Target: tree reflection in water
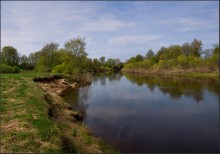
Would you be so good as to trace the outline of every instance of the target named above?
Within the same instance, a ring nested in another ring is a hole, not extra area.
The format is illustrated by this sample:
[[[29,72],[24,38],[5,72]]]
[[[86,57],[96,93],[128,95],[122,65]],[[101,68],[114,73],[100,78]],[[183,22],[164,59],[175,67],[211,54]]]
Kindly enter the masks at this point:
[[[174,99],[178,99],[182,96],[189,96],[193,97],[196,102],[198,103],[204,100],[203,94],[204,92],[205,87],[206,88],[211,92],[215,93],[217,96],[219,92],[219,81],[216,79],[209,78],[205,79],[188,77],[170,76],[165,75],[163,76],[149,74],[145,75],[140,74],[136,75],[127,73],[123,73],[123,75],[133,83],[137,84],[137,85],[141,86],[145,84],[152,91],[154,91],[155,87],[159,87],[158,88],[163,94],[167,94],[173,98]]]

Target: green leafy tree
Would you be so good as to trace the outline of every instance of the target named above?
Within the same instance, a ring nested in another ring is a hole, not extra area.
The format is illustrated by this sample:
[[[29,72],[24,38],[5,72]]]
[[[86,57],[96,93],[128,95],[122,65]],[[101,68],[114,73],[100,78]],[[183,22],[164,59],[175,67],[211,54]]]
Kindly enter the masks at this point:
[[[143,61],[143,59],[144,59],[142,55],[138,54],[135,58],[136,58],[136,62]]]
[[[152,49],[149,49],[146,55],[146,57],[148,60],[154,57],[154,53]]]
[[[98,60],[97,58],[94,58],[92,62],[94,70],[97,71],[99,71],[99,69],[101,65],[101,64]]]
[[[191,52],[194,56],[199,57],[200,57],[202,49],[202,41],[195,39],[191,42],[191,49],[192,51]]]
[[[164,56],[165,54],[168,50],[167,48],[163,46],[162,48],[161,46],[161,48],[157,53],[155,56],[156,61],[159,63],[159,60],[164,60],[167,58]]]
[[[45,44],[41,50],[42,51],[39,51],[37,55],[36,55],[38,59],[37,62],[35,69],[36,70],[40,72],[51,72],[53,67],[55,66],[54,63],[56,60],[54,58],[54,52],[58,50],[58,46],[60,46],[56,43],[50,42],[52,43]]]
[[[168,59],[175,59],[180,55],[182,54],[182,50],[181,46],[177,45],[171,45],[168,49]]]
[[[2,57],[0,58],[2,58],[2,62],[4,62],[9,65],[14,66],[18,66],[19,62],[19,54],[15,48],[11,46],[6,46],[2,48],[2,54],[1,52]]]
[[[103,67],[105,64],[105,57],[103,55],[102,58],[101,56],[99,60],[101,64]]]
[[[73,38],[67,41],[66,42],[64,45],[65,49],[70,52],[70,53],[76,57],[81,57],[85,56],[86,58],[87,54],[85,51],[86,41],[85,43],[85,38],[76,37],[78,38]]]
[[[41,50],[43,53],[48,55],[51,56],[53,52],[58,50],[59,44],[58,43],[54,43],[53,42],[45,44],[43,48]]]
[[[21,69],[27,69],[25,70],[29,69],[29,61],[27,56],[26,55],[22,55],[20,58],[20,65]]]
[[[188,43],[184,43],[182,46],[182,50],[184,54],[187,58],[187,66],[188,64],[188,58],[190,54],[190,53],[192,50],[192,49],[191,45],[187,42]]]
[[[39,58],[39,56],[38,52],[33,52],[35,53],[30,53],[28,57],[28,58],[29,67],[32,71],[36,65]]]

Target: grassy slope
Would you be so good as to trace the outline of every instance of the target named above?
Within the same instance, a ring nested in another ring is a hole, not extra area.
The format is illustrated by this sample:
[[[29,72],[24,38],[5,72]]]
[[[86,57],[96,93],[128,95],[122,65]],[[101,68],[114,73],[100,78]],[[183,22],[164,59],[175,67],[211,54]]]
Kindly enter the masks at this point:
[[[49,118],[47,114],[48,110],[48,106],[47,102],[43,98],[43,92],[32,80],[32,76],[39,75],[39,74],[1,74],[1,109],[0,107],[1,115],[1,152],[53,152],[57,151],[58,152],[62,150],[62,144],[59,138],[60,132],[58,128]]]
[[[65,109],[60,112],[55,114],[60,115],[64,115],[63,119],[55,119],[49,118],[48,114],[48,110],[50,106],[44,97],[44,93],[42,89],[36,83],[32,81],[32,78],[38,76],[44,76],[48,74],[32,74],[24,73],[22,74],[1,74],[1,103],[0,107],[1,117],[1,152],[62,152],[98,152],[99,146],[103,152],[115,152],[112,148],[105,144],[100,140],[93,137],[88,131],[85,125],[68,120],[70,118],[62,111],[68,111]]]

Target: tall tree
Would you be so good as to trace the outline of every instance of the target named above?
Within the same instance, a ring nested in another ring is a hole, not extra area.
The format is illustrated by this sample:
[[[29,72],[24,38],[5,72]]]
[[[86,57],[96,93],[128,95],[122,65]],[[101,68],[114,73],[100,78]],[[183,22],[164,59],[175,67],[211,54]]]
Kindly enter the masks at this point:
[[[87,53],[85,51],[86,41],[85,43],[85,38],[84,38],[76,37],[78,38],[73,38],[65,42],[64,46],[67,51],[72,52],[70,53],[76,57],[86,57],[87,55]]]
[[[103,55],[102,58],[101,56],[99,60],[103,67],[105,64],[105,57]]]
[[[37,62],[39,58],[39,52],[34,52],[36,53],[30,53],[28,57],[28,62],[32,70],[34,68],[37,63]]]
[[[187,42],[188,43],[184,43],[182,46],[182,50],[184,54],[187,58],[187,66],[188,64],[188,58],[190,54],[190,53],[192,50],[192,49],[191,45]]]
[[[2,55],[3,61],[4,61],[9,65],[13,66],[17,66],[19,62],[19,54],[15,48],[11,46],[6,46],[2,48]]]
[[[45,44],[43,48],[42,47],[41,51],[46,52],[50,52],[57,51],[59,46],[59,44],[58,43],[54,43],[53,42]]]
[[[26,55],[22,55],[20,58],[20,67],[23,69],[28,69],[29,68],[29,64],[28,57]]]
[[[143,60],[143,56],[139,54],[136,56],[136,62],[141,61]]]
[[[195,39],[191,42],[192,53],[194,56],[199,57],[200,57],[202,49],[202,41]]]
[[[149,49],[146,55],[146,57],[148,60],[152,58],[153,56],[154,58],[154,53],[152,49]]]

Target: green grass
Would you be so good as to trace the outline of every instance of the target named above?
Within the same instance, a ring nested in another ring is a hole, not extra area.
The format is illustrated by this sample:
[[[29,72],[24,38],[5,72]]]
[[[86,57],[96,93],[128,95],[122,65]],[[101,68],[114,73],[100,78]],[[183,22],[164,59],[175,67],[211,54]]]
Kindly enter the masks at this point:
[[[206,78],[218,78],[219,77],[219,73],[191,73],[189,74],[179,74],[179,76],[184,76],[193,77]]]
[[[0,103],[1,121],[1,128],[2,132],[1,141],[1,152],[43,152],[48,151],[48,146],[50,151],[60,151],[62,148],[62,143],[60,139],[61,132],[60,131],[54,122],[49,119],[47,112],[49,106],[43,98],[43,92],[31,79],[36,76],[48,75],[49,74],[29,73],[23,73],[19,74],[1,74],[1,99]]]

